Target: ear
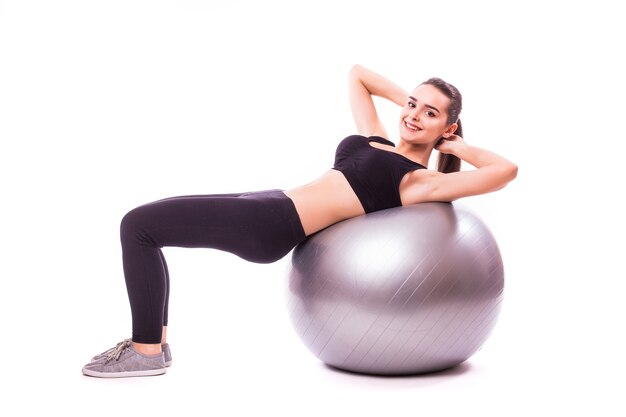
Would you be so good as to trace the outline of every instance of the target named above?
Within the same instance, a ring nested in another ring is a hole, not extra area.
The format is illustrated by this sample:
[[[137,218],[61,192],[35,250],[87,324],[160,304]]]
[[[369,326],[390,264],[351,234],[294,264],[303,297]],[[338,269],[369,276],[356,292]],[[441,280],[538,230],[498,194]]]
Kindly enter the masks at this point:
[[[455,132],[458,127],[458,125],[457,123],[453,123],[446,129],[442,135],[445,138],[449,138]]]

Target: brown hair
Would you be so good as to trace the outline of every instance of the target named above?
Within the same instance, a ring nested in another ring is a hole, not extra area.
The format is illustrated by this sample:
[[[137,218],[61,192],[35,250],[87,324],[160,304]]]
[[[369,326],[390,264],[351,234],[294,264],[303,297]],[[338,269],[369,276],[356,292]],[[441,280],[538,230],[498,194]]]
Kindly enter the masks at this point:
[[[457,123],[458,127],[454,134],[463,137],[463,133],[461,121],[459,118],[462,108],[462,96],[458,89],[452,85],[437,77],[433,77],[421,83],[434,86],[446,96],[449,98],[450,102],[447,112],[448,113],[447,124]],[[461,164],[461,160],[457,157],[451,154],[447,154],[439,153],[437,161],[437,171],[445,173],[457,172],[460,171]]]

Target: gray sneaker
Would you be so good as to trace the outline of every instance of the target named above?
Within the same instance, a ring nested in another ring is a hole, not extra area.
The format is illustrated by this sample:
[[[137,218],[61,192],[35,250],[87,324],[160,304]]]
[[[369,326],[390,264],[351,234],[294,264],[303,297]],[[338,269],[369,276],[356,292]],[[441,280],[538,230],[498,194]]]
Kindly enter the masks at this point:
[[[122,342],[118,343],[116,347],[108,350],[109,353],[104,356],[98,355],[97,359],[84,366],[82,370],[83,374],[90,376],[107,378],[130,377],[159,375],[166,372],[164,357],[163,353],[156,355],[145,355],[138,352],[133,348],[131,339],[127,339]]]
[[[171,351],[168,342],[161,345],[164,356],[165,366],[170,367],[172,363]],[[93,362],[103,358],[107,356],[117,349],[121,345],[132,339],[126,339],[119,343],[114,347],[91,358],[91,362]]]

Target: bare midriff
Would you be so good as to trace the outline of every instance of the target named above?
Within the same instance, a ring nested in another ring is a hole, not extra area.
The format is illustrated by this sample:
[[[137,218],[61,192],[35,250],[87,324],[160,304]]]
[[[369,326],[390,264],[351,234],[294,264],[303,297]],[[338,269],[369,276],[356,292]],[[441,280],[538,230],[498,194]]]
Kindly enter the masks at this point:
[[[341,172],[331,169],[314,181],[305,185],[292,189],[283,191],[293,202],[299,215],[302,225],[307,236],[338,222],[350,218],[365,214],[364,210],[358,198]]]

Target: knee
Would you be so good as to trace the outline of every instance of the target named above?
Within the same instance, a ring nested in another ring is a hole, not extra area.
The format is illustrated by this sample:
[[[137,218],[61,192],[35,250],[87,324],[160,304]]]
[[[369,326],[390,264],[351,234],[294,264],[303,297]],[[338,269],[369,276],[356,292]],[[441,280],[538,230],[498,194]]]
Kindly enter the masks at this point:
[[[148,216],[143,205],[128,212],[122,219],[120,225],[120,235],[122,242],[136,242],[145,245],[153,245],[154,241],[149,236],[146,223]]]

